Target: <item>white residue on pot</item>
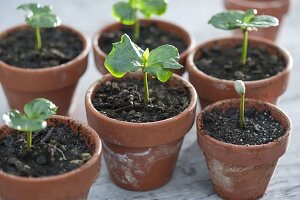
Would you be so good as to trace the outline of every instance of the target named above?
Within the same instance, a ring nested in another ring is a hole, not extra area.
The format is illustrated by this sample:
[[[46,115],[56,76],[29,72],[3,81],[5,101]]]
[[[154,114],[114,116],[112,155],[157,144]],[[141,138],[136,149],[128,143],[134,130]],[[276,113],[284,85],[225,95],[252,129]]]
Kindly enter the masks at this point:
[[[142,150],[138,152],[139,148],[133,148],[135,152],[131,152],[124,154],[120,154],[115,152],[111,149],[103,142],[104,155],[106,163],[110,171],[114,178],[125,184],[129,184],[136,188],[139,188],[140,179],[148,173],[156,162],[160,160],[168,158],[178,153],[182,144],[182,140],[174,144],[168,144],[160,145],[156,147],[146,148],[140,148]]]
[[[214,83],[214,87],[217,89],[226,90],[228,90],[228,88],[225,84],[221,83]]]

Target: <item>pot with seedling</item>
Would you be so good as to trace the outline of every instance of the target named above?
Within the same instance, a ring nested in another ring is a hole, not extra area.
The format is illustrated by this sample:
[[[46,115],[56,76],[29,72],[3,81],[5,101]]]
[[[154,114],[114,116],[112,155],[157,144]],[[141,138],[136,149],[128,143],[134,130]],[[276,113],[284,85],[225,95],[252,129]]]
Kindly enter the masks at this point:
[[[244,81],[247,89],[247,98],[256,99],[276,104],[278,97],[284,93],[287,87],[292,65],[292,58],[288,52],[283,48],[268,40],[256,38],[248,38],[248,31],[252,31],[256,28],[265,28],[278,25],[278,20],[271,16],[256,16],[256,11],[252,9],[245,12],[241,11],[228,11],[217,14],[210,19],[209,23],[219,29],[228,30],[239,28],[243,31],[243,38],[239,37],[220,38],[205,42],[196,47],[191,53],[188,58],[187,65],[187,69],[189,73],[189,80],[194,86],[198,93],[202,108],[216,101],[235,97],[235,92],[233,89],[233,80],[240,79]]]
[[[0,34],[0,81],[7,98],[10,107],[18,109],[22,109],[25,103],[37,97],[44,97],[49,99],[60,107],[59,113],[66,115],[69,109],[76,86],[81,75],[85,72],[87,65],[87,60],[89,48],[89,44],[86,37],[78,31],[70,27],[62,25],[59,17],[53,14],[50,6],[43,6],[39,4],[23,4],[17,8],[28,12],[25,18],[27,25],[21,25],[8,29]]]
[[[208,171],[213,184],[214,189],[221,198],[236,200],[257,199],[265,193],[279,158],[286,152],[291,132],[291,123],[287,115],[282,111],[272,104],[256,100],[244,99],[245,93],[245,86],[242,81],[237,81],[233,84],[236,90],[241,99],[230,99],[220,101],[206,107],[199,115],[197,119],[197,139],[206,159]]]
[[[103,140],[104,157],[110,176],[114,183],[125,189],[142,191],[157,188],[167,183],[172,175],[185,134],[190,130],[194,122],[196,103],[196,93],[192,85],[177,75],[173,74],[172,70],[181,68],[178,51],[174,46],[165,44],[150,51],[149,49],[143,50],[133,43],[128,35],[124,34],[119,42],[113,44],[113,48],[105,61],[105,66],[110,73],[94,83],[87,91],[85,102],[88,122],[98,133]]]
[[[54,115],[58,107],[47,99],[39,98],[32,101],[24,105],[24,113],[14,110],[8,112],[3,115],[3,119],[6,125],[0,126],[0,199],[11,200],[64,200],[68,199],[73,200],[78,200],[87,199],[89,189],[98,176],[100,167],[101,141],[96,132],[88,126],[71,118],[57,115]]]
[[[280,28],[285,15],[288,13],[290,5],[290,0],[269,0],[265,1],[257,0],[224,0],[225,8],[229,10],[241,10],[245,11],[251,9],[251,8],[255,8],[259,11],[257,12],[267,15],[275,16],[277,18],[281,21],[281,25],[268,28],[269,29],[261,29],[254,31],[250,32],[250,36],[257,36],[269,39],[274,41],[277,37]],[[238,29],[233,32],[237,35],[242,35],[242,31],[238,30]]]
[[[151,50],[163,44],[170,44],[178,48],[180,53],[180,64],[184,65],[189,51],[193,45],[194,41],[190,34],[183,28],[170,22],[151,19],[152,15],[163,15],[167,8],[167,4],[165,0],[128,0],[127,2],[123,1],[114,4],[112,10],[113,15],[118,22],[107,25],[96,32],[93,38],[93,47],[95,63],[97,67],[102,74],[107,74],[108,72],[104,65],[105,58],[112,48],[112,43],[119,41],[121,36],[125,33],[129,35],[137,45],[144,49],[148,48]],[[180,69],[176,69],[174,72],[181,75],[185,70],[182,68]],[[139,12],[147,19],[139,19],[138,16]]]

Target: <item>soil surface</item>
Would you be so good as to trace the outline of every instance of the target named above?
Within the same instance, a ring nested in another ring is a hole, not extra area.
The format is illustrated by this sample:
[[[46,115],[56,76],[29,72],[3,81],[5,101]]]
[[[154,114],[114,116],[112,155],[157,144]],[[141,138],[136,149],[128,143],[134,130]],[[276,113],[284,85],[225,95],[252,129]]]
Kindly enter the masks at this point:
[[[204,115],[203,122],[203,127],[211,137],[223,142],[230,143],[238,145],[256,145],[265,144],[275,140],[280,137],[283,136],[286,130],[284,128],[277,120],[273,118],[269,110],[258,111],[257,109],[253,108],[249,109],[245,109],[245,127],[240,129],[239,120],[239,109],[233,109],[233,108],[224,112],[216,109],[211,112]]]
[[[110,81],[97,90],[92,100],[93,106],[101,113],[111,118],[123,121],[134,122],[150,122],[162,120],[176,116],[187,108],[190,102],[190,97],[188,89],[182,86],[179,86],[175,88],[171,88],[165,83],[161,83],[157,80],[149,79],[149,94],[151,101],[150,105],[145,105],[144,100],[144,91],[143,80],[129,79],[130,78],[110,82]]]
[[[35,32],[33,28],[27,28],[29,29],[20,30],[16,32],[13,32],[3,37],[0,37],[0,60],[15,67],[36,69],[37,68],[44,68],[48,67],[55,66],[65,63],[73,59],[79,55],[83,49],[82,43],[79,37],[72,32],[60,29],[47,29],[45,28],[41,29],[42,49],[36,49]]]
[[[55,127],[50,126],[41,131],[33,133],[33,145],[31,149],[27,149],[26,142],[26,133],[22,133],[18,131],[7,137],[0,139],[0,169],[7,173],[20,176],[25,176],[38,177],[55,175],[67,172],[77,168],[91,158],[91,151],[85,143],[84,139],[79,134],[73,134],[72,130],[67,126],[62,124]]]
[[[242,45],[238,45],[233,48],[221,48],[217,45],[212,48],[208,49],[201,49],[201,59],[197,59],[197,55],[194,61],[198,69],[208,75],[222,79],[231,80],[237,80],[250,81],[264,79],[275,75],[284,70],[286,65],[285,61],[283,57],[278,57],[277,55],[268,53],[265,48],[253,48],[249,47],[248,52],[247,61],[245,65],[240,64],[240,57],[242,49]]]
[[[157,27],[154,23],[147,26],[141,23],[140,26],[140,39],[136,44],[141,48],[144,50],[148,47],[151,50],[155,48],[164,44],[169,44],[174,46],[178,49],[179,53],[183,52],[187,47],[187,46],[182,38],[175,34],[174,34],[171,29],[170,32],[165,31]],[[127,33],[133,41],[133,39],[134,31],[133,26],[122,26],[121,29],[113,32],[109,32],[103,33],[99,39],[98,44],[99,44],[99,48],[107,54],[109,54],[112,49],[112,43],[119,42],[121,37],[124,33]]]

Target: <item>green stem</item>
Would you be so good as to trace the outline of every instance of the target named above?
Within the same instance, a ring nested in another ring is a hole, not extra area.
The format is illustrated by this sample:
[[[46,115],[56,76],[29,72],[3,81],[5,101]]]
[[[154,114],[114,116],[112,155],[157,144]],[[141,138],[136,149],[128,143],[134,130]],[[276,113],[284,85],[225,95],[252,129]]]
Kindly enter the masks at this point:
[[[42,45],[41,36],[40,28],[38,27],[35,28],[36,36],[36,47],[37,49],[41,49]]]
[[[244,128],[244,110],[245,98],[245,94],[241,94],[240,101],[240,128]]]
[[[243,29],[243,44],[241,58],[240,62],[244,65],[246,62],[247,56],[248,40],[248,33],[247,29]]]
[[[144,100],[145,104],[149,104],[149,94],[148,85],[147,72],[143,72],[144,89]]]
[[[26,137],[27,148],[30,149],[32,146],[32,131],[28,131]]]
[[[139,20],[137,20],[134,26],[134,41],[136,44],[139,40],[140,36],[140,24]]]

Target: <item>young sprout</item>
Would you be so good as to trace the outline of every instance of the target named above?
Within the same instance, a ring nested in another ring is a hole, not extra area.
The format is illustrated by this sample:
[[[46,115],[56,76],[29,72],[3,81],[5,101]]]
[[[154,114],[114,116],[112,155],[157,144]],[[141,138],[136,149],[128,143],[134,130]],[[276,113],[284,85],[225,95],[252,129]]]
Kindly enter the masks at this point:
[[[167,6],[167,4],[165,0],[128,0],[128,2],[123,2],[123,1],[115,3],[113,6],[113,11],[112,13],[115,18],[123,24],[126,25],[134,25],[134,42],[138,42],[140,33],[140,26],[137,14],[138,10],[142,13],[145,18],[149,18],[153,15],[161,15],[165,13]]]
[[[246,91],[244,83],[242,80],[236,80],[234,83],[234,87],[236,92],[240,95],[240,127],[243,128],[244,128],[244,112],[245,96],[245,89]]]
[[[178,63],[179,57],[178,49],[173,46],[167,44],[158,47],[151,51],[147,48],[145,51],[132,42],[130,38],[126,33],[121,37],[121,41],[113,44],[113,48],[107,57],[104,63],[107,70],[115,77],[119,78],[123,77],[126,73],[130,72],[134,72],[140,69],[143,73],[144,89],[144,100],[145,104],[149,104],[149,96],[147,74],[148,74],[162,82],[165,82],[169,80],[173,73],[172,70],[184,67]]]
[[[40,28],[51,28],[59,26],[61,24],[61,20],[59,17],[52,13],[52,7],[50,6],[43,6],[37,3],[31,3],[27,4],[23,4],[17,7],[17,9],[20,9],[28,12],[25,19],[26,23],[35,29],[36,43],[36,47],[37,49],[41,49],[42,45],[41,37]]]
[[[57,106],[50,101],[46,99],[42,98],[37,98],[26,104],[25,103],[24,110],[24,114],[22,114],[17,110],[13,110],[3,114],[3,119],[6,125],[10,127],[19,131],[23,131],[27,133],[26,140],[27,148],[31,148],[32,146],[32,132],[44,129],[47,125],[46,119],[55,114],[56,114]]]
[[[248,39],[248,31],[258,30],[256,29],[259,28],[267,28],[273,26],[277,26],[279,25],[279,21],[276,17],[265,15],[256,16],[258,10],[254,9],[250,9],[246,11],[234,10],[233,10],[222,12],[215,15],[210,19],[208,23],[219,29],[227,30],[240,29],[242,30],[243,34],[243,43],[242,52],[240,60],[241,64],[245,64],[246,62],[247,57]]]

